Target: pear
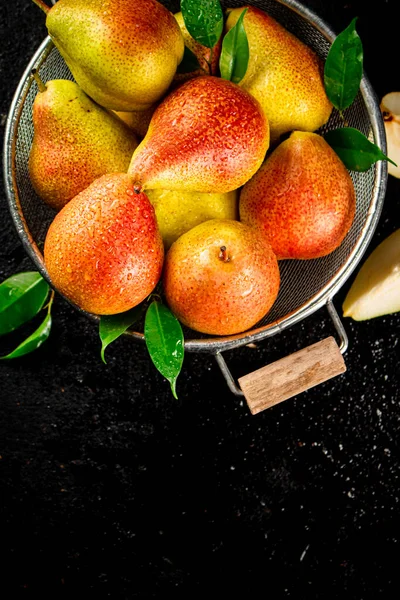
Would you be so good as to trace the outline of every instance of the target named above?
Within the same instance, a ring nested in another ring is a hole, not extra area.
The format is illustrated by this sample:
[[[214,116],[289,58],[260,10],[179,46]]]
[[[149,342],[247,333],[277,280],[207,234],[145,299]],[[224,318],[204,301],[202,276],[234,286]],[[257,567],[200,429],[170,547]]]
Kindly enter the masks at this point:
[[[122,111],[114,111],[117,116],[126,124],[127,124],[137,137],[141,140],[144,138],[148,130],[149,125],[154,112],[157,107],[157,102],[149,108],[145,110],[137,111],[126,112]]]
[[[138,146],[138,141],[132,131],[118,118],[92,101],[80,88],[76,83],[66,80],[51,80],[44,85],[36,73],[35,74],[39,89],[33,104],[33,117],[34,135],[28,165],[31,182],[38,196],[54,209],[59,210],[68,202],[92,183],[97,178],[107,173],[127,171],[133,151]]]
[[[388,162],[388,174],[394,177],[400,178],[400,92],[390,92],[381,99],[380,108],[382,114],[387,141],[387,155],[395,164]]]
[[[239,201],[240,221],[260,231],[272,247],[278,259],[309,259],[321,257],[330,253],[339,246],[350,228],[354,218],[356,198],[353,182],[346,168],[338,156],[321,135],[315,133],[295,131],[276,147],[253,178],[242,188]]]
[[[295,130],[315,131],[328,121],[333,107],[325,93],[322,62],[315,52],[282,26],[264,11],[250,6],[244,17],[244,25],[249,45],[249,61],[247,71],[239,85],[248,91],[258,99],[268,118],[270,126],[271,143],[276,143],[282,134]],[[234,26],[245,7],[229,10],[226,25],[227,32]]]
[[[202,222],[213,219],[223,219],[238,220],[238,200],[239,194],[238,190],[226,193],[206,193],[163,190],[147,190],[147,196],[154,207],[158,224],[163,240],[165,249],[169,248],[178,237]]]
[[[87,312],[102,315],[121,313],[137,305],[151,293],[160,278],[164,253],[162,241],[157,225],[153,207],[145,195],[135,193],[130,180],[126,174],[108,174],[98,179],[72,200],[56,215],[47,232],[44,248],[44,261],[53,286],[71,302]]]
[[[185,233],[172,245],[166,256],[163,283],[166,300],[173,312],[182,323],[194,330],[213,335],[228,335],[243,332],[256,324],[271,308],[277,296],[280,284],[280,278],[277,260],[268,243],[250,228],[237,221],[215,219],[204,222]]]
[[[268,122],[258,102],[247,92],[234,83],[212,76],[201,76],[187,81],[173,91],[160,103],[153,116],[146,136],[134,151],[128,172],[134,181],[136,190],[159,189],[212,193],[225,193],[239,188],[256,172],[262,163],[269,145],[269,131]]]
[[[358,321],[370,319],[400,311],[400,229],[397,229],[377,246],[368,257],[361,267],[347,294],[343,304],[343,315]]]
[[[183,37],[174,16],[160,3],[154,0],[59,0],[51,9],[41,0],[34,0],[46,13],[46,24],[49,35],[71,71],[76,81],[89,96],[102,106],[119,111],[130,111],[147,109],[164,95],[170,86],[178,65],[182,60],[184,49]]]
[[[206,74],[217,75],[219,68],[219,61],[222,45],[222,35],[215,46],[211,49],[201,44],[192,38],[186,27],[183,17],[182,12],[178,12],[174,16],[181,30],[185,45],[197,59],[198,63],[198,68],[187,72],[177,72],[174,77],[174,84],[183,82],[193,77]]]

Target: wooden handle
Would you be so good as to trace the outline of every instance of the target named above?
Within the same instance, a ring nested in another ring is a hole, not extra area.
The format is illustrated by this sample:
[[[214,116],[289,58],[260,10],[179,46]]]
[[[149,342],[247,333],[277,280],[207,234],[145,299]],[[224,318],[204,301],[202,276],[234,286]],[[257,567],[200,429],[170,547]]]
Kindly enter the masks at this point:
[[[329,337],[242,377],[238,380],[251,412],[253,415],[296,395],[346,371],[346,366],[336,341],[333,337]]]

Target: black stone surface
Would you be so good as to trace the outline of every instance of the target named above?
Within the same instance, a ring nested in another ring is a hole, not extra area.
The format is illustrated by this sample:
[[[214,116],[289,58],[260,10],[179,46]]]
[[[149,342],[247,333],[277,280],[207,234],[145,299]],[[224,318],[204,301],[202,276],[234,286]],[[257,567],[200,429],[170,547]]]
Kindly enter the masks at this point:
[[[172,399],[167,382],[154,369],[143,346],[121,338],[109,349],[107,367],[100,361],[97,328],[57,296],[54,308],[54,327],[49,341],[36,353],[17,361],[0,364],[1,572],[1,598],[74,598],[79,591],[88,598],[189,598],[211,593],[224,597],[253,594],[256,598],[340,599],[398,598],[400,584],[399,571],[400,521],[399,517],[400,325],[399,314],[360,323],[345,320],[350,342],[345,374],[254,417],[244,404],[230,393],[212,356],[187,354],[178,384],[179,402]],[[400,89],[399,50],[394,0],[304,2],[339,32],[356,16],[365,51],[365,70],[378,96]],[[1,134],[14,90],[28,61],[46,33],[42,14],[30,0],[0,1]],[[236,377],[334,333],[331,322],[323,309],[292,329],[257,346],[233,351],[226,356]],[[11,223],[4,193],[0,190],[0,278],[32,268]],[[367,253],[399,226],[400,181],[390,177],[383,213]],[[338,312],[355,272],[334,299]],[[6,351],[8,342],[0,340],[0,351]]]

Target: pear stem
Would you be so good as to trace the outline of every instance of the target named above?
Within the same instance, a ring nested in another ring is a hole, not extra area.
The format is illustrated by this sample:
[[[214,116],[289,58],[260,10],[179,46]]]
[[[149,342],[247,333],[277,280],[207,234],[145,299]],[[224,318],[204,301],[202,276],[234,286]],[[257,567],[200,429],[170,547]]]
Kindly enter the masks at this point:
[[[208,75],[212,75],[212,68],[213,52],[213,48],[210,49],[210,54],[208,60],[206,57],[205,59],[207,63],[208,67]]]
[[[33,69],[32,71],[32,75],[36,82],[39,89],[39,92],[45,92],[47,88],[46,87],[46,86],[41,79],[36,69]]]
[[[226,263],[230,261],[230,258],[228,254],[226,246],[221,246],[220,248],[219,259]]]
[[[33,0],[34,3],[42,10],[46,14],[52,9],[42,0]]]

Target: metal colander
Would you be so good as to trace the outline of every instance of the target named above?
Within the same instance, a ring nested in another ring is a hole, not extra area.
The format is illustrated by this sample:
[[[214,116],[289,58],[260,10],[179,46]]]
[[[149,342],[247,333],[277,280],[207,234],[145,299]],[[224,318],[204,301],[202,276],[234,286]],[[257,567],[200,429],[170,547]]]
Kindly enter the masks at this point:
[[[326,303],[342,339],[342,353],[347,348],[346,336],[331,302],[332,298],[359,262],[370,240],[378,221],[386,189],[387,173],[387,162],[379,161],[365,173],[350,172],[356,189],[357,206],[355,218],[351,229],[339,248],[327,256],[319,259],[302,261],[291,260],[280,261],[281,283],[280,293],[271,311],[251,331],[228,337],[209,337],[185,328],[185,348],[189,351],[201,351],[215,354],[232,390],[236,393],[242,393],[235,385],[220,352],[266,338],[298,322]],[[28,253],[43,276],[49,280],[43,261],[42,250],[47,229],[56,214],[38,198],[31,185],[28,172],[28,159],[33,137],[32,106],[37,90],[30,73],[34,67],[38,70],[43,81],[60,78],[74,79],[58,51],[47,37],[32,58],[20,82],[10,109],[6,128],[4,161],[6,190],[12,216],[21,239]],[[335,34],[324,22],[311,11],[294,0],[253,0],[251,4],[266,11],[287,29],[312,48],[322,59],[326,57]],[[386,153],[386,139],[378,101],[372,88],[364,75],[358,96],[351,107],[344,112],[347,125],[358,129]],[[343,126],[338,113],[335,109],[321,132]],[[179,12],[179,1],[163,1],[172,12]],[[127,335],[143,340],[143,331],[129,331]],[[245,3],[237,0],[232,0],[224,6],[239,7]]]

